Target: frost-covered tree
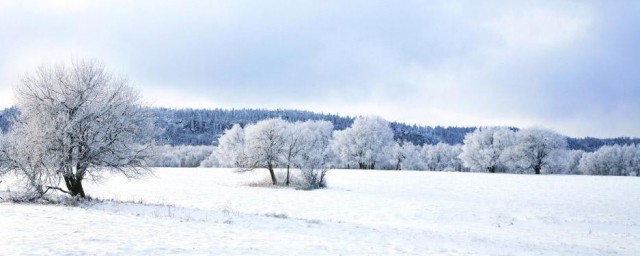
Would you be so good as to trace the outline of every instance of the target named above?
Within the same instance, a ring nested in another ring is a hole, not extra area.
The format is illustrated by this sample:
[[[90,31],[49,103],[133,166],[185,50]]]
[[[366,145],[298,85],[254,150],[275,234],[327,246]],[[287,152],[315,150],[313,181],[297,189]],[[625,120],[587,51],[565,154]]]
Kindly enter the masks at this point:
[[[6,167],[8,166],[8,161],[4,158],[4,154],[1,152],[4,152],[6,150],[7,144],[5,136],[3,132],[1,130],[0,132],[0,177],[8,172],[10,170]]]
[[[538,128],[521,129],[517,134],[517,142],[509,151],[509,162],[513,168],[525,171],[530,171],[536,174],[540,174],[543,170],[547,173],[554,173],[561,169],[560,165],[563,160],[562,154],[567,147],[567,142],[566,137],[548,129]]]
[[[426,170],[426,164],[424,158],[422,154],[422,147],[409,142],[402,144],[402,149],[404,158],[401,164],[401,170]]]
[[[18,177],[26,190],[26,195],[31,199],[43,196],[49,189],[49,187],[56,185],[60,182],[60,178],[56,174],[56,170],[51,167],[56,165],[55,159],[49,156],[46,148],[50,147],[47,143],[46,136],[39,131],[38,127],[32,127],[32,129],[22,129],[28,124],[22,123],[19,125],[15,125],[11,133],[4,135],[0,135],[0,175],[11,171]],[[30,125],[37,125],[33,123]]]
[[[308,146],[304,140],[304,136],[309,136],[312,134],[307,134],[305,130],[302,130],[304,122],[296,122],[294,123],[287,123],[283,132],[284,142],[283,150],[281,157],[282,161],[286,166],[286,174],[285,183],[288,187],[290,184],[290,168],[293,164],[295,160],[302,151]]]
[[[567,150],[564,154],[566,160],[564,173],[567,174],[583,174],[579,167],[580,162],[585,152],[581,150]]]
[[[201,162],[199,167],[205,168],[220,167],[220,165],[217,158],[216,158],[215,154],[210,154],[208,157]]]
[[[603,146],[598,150],[594,152],[584,154],[580,162],[579,168],[583,173],[593,175],[621,175],[624,170],[622,156],[621,147],[617,145],[612,146]]]
[[[406,157],[406,155],[404,151],[402,143],[396,143],[392,145],[391,154],[391,160],[390,158],[391,163],[394,167],[395,170],[402,170],[402,164],[404,161]]]
[[[0,133],[0,177],[10,171],[8,167],[8,160],[4,158],[4,153],[7,149],[7,139],[5,135],[1,130]]]
[[[401,143],[395,143],[393,147],[391,152],[392,156],[392,164],[396,170],[421,170],[425,169],[425,163],[423,158],[421,154],[421,147],[417,146],[410,142],[403,142]]]
[[[219,138],[219,142],[218,147],[214,150],[213,154],[218,161],[221,167],[246,167],[247,161],[247,157],[245,153],[245,132],[243,128],[238,124],[234,124],[231,128],[225,131],[223,135]]]
[[[458,144],[459,145],[450,145],[443,143],[439,143],[435,145],[425,145],[422,151],[426,164],[427,170],[442,171],[464,171],[463,161],[458,157],[462,152],[462,146]]]
[[[463,162],[465,167],[469,168],[473,171],[479,171],[483,170],[492,173],[497,171],[505,166],[504,158],[501,158],[506,149],[514,145],[516,140],[515,133],[506,127],[482,127],[471,133],[469,133],[465,136],[464,143],[462,147],[462,153],[458,156]]]
[[[640,161],[638,161],[638,147],[634,145],[623,146],[617,145],[605,146],[594,152],[590,153],[585,153],[580,162],[579,168],[584,174],[599,175],[612,175],[617,176],[638,175],[638,170],[640,170]]]
[[[250,125],[245,128],[245,147],[246,161],[245,170],[252,170],[256,168],[265,168],[269,170],[272,182],[275,186],[278,183],[275,175],[274,168],[278,166],[282,163],[282,156],[286,142],[285,133],[287,122],[278,118],[260,121],[254,125]]]
[[[359,117],[355,119],[352,126],[344,130],[335,132],[332,144],[332,149],[343,164],[349,167],[356,163],[359,169],[373,169],[379,164],[386,164],[391,156],[390,152],[394,144],[393,133],[387,121],[379,117]]]
[[[214,147],[210,146],[177,146],[163,145],[165,146],[158,147],[157,154],[152,161],[151,166],[156,167],[199,167],[203,161],[213,154]]]
[[[20,112],[7,136],[10,145],[7,150],[3,150],[3,157],[11,169],[30,180],[40,180],[38,186],[57,189],[73,196],[85,197],[85,193],[82,183],[86,178],[97,179],[105,172],[117,172],[131,178],[139,177],[149,171],[146,167],[153,154],[153,139],[156,133],[148,114],[140,104],[140,96],[127,80],[113,75],[106,70],[103,65],[95,61],[76,60],[68,64],[39,67],[34,73],[25,75],[16,89],[17,105]],[[59,183],[67,185],[65,191]]]
[[[302,179],[304,187],[308,189],[312,189],[324,187],[326,182],[325,177],[327,172],[331,166],[332,160],[331,151],[329,147],[332,138],[333,126],[329,121],[308,121],[298,124],[297,132],[301,134],[301,145],[303,145],[301,150],[294,160],[294,165],[301,170]]]
[[[623,147],[623,158],[625,162],[626,168],[626,172],[629,176],[630,175],[640,176],[640,144],[637,144],[633,145],[628,145]]]

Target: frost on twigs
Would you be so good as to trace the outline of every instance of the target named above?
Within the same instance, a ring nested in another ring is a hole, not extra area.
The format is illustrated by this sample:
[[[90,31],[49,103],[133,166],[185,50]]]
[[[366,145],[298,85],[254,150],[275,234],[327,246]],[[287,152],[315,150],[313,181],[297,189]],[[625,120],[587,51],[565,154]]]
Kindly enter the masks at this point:
[[[329,147],[333,132],[333,125],[327,121],[310,121],[292,123],[279,119],[269,119],[242,128],[238,124],[226,131],[220,139],[220,144],[214,153],[220,164],[226,167],[234,167],[243,172],[263,168],[269,170],[270,186],[284,186],[308,189],[320,188],[325,186],[325,176],[329,167],[333,164],[333,155]],[[266,186],[266,182],[261,181],[248,184],[252,186]],[[282,168],[286,171],[281,175],[275,168]]]
[[[106,172],[120,173],[129,178],[138,178],[151,171],[147,167],[154,152],[154,139],[157,132],[147,111],[140,103],[140,96],[127,79],[110,74],[98,61],[73,60],[69,63],[47,66],[40,66],[35,72],[25,75],[16,88],[17,107],[20,113],[13,119],[10,131],[0,139],[0,170],[13,172],[24,180],[24,187],[34,196],[42,196],[49,191],[56,190],[73,196],[86,197],[83,184],[86,179],[100,180]]]

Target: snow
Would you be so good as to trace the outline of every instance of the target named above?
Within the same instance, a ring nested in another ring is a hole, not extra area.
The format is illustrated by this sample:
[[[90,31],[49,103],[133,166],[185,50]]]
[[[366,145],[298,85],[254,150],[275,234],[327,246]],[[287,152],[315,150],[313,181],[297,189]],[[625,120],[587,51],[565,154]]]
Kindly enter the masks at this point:
[[[392,171],[334,170],[328,172],[328,189],[309,191],[249,185],[268,181],[268,171],[262,170],[246,173],[237,173],[230,169],[162,168],[143,180],[130,181],[122,177],[113,177],[101,184],[86,184],[86,191],[93,197],[130,202],[126,203],[109,201],[86,204],[80,207],[67,206],[0,203],[0,254],[244,254],[309,255],[342,254],[535,255],[640,255],[640,190],[640,179],[633,177],[492,174],[476,173]],[[0,184],[0,190],[15,189],[8,180]]]

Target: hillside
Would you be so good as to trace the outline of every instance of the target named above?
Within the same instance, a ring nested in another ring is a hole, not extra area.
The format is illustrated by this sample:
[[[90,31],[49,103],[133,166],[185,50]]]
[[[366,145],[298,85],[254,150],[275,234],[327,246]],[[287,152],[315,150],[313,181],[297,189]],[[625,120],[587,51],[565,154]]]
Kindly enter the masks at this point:
[[[184,109],[150,108],[156,124],[163,132],[160,139],[166,144],[175,145],[217,145],[217,139],[227,129],[237,123],[243,126],[265,119],[278,117],[291,121],[318,120],[326,120],[332,122],[336,130],[341,130],[350,126],[353,121],[353,117],[298,110],[235,109]],[[458,144],[462,143],[466,134],[475,130],[477,127],[460,127],[426,126],[412,125],[399,122],[391,122],[390,126],[394,132],[394,139],[399,140],[409,141],[417,145],[444,143],[449,144]],[[640,144],[640,138],[625,137],[601,139],[599,138],[588,137],[584,138],[568,138],[569,148],[592,152],[605,145],[610,145]],[[5,131],[10,127],[8,119],[17,113],[16,107],[0,111],[0,130]]]

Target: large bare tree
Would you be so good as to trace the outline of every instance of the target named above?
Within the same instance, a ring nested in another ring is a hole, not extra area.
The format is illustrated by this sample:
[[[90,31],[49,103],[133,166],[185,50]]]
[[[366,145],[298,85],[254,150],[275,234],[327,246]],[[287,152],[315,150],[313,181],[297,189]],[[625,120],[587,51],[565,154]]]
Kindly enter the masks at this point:
[[[15,120],[10,132],[6,136],[0,155],[6,169],[12,170],[31,181],[29,185],[42,194],[46,193],[49,189],[56,189],[74,196],[86,197],[82,182],[86,179],[100,179],[105,172],[118,172],[130,178],[136,178],[148,172],[147,163],[153,152],[154,139],[156,132],[150,117],[140,104],[140,96],[127,79],[110,74],[102,64],[94,60],[74,60],[69,63],[47,66],[40,66],[35,72],[25,75],[16,89],[17,104],[20,114]],[[67,190],[61,186],[62,182]]]

